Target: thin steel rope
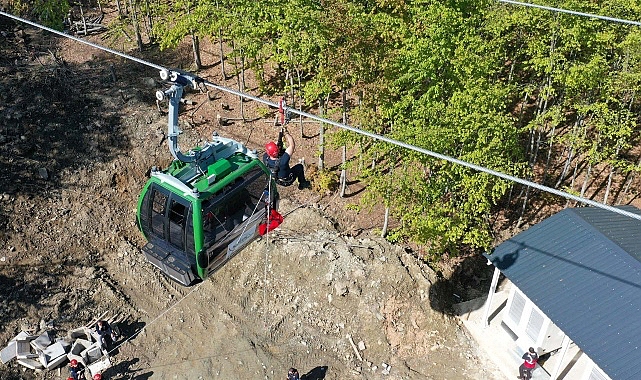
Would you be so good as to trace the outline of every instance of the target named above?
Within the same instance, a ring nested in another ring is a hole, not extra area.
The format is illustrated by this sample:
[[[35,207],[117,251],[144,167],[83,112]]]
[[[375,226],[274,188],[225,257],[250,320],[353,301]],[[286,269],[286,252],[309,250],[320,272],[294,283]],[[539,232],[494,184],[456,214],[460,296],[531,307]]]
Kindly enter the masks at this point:
[[[641,22],[599,15],[575,11],[570,10],[566,9],[547,6],[530,3],[521,2],[512,0],[497,0],[497,1],[510,4],[529,7],[541,9],[555,12],[571,14],[574,15],[584,17],[594,18],[603,20],[632,25],[641,26]]]

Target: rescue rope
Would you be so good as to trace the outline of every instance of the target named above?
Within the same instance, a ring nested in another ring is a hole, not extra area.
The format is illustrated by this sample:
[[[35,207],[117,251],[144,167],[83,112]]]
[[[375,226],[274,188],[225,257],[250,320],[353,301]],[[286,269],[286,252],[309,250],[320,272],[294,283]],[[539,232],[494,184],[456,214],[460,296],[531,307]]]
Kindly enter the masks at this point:
[[[132,339],[136,336],[141,332],[151,325],[161,317],[172,309],[194,292],[204,283],[204,281],[193,287],[193,289],[172,305],[167,308],[157,316],[151,321],[131,335],[108,352],[109,355],[115,350],[122,346],[124,344]]]
[[[271,233],[270,229],[271,205],[272,185],[274,182],[273,175],[270,170],[269,180],[268,185],[267,216],[265,237],[266,241],[265,248],[264,273],[263,284],[263,304],[265,308],[267,304],[266,298],[268,270],[269,256],[270,247],[271,242],[270,241]],[[267,334],[267,314],[265,311],[263,320],[264,324],[264,333]]]

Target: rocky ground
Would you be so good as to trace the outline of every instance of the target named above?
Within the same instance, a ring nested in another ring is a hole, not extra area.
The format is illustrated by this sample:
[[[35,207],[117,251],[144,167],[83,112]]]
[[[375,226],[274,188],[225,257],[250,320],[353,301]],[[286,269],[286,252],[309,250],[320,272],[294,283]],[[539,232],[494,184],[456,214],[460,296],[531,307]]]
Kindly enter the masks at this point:
[[[104,312],[125,314],[121,344],[112,354],[114,366],[105,373],[107,379],[283,379],[289,366],[296,366],[306,379],[498,379],[502,376],[478,350],[449,312],[452,301],[484,294],[489,273],[476,271],[475,261],[451,272],[472,280],[461,281],[439,276],[406,249],[388,244],[373,231],[383,223],[380,215],[348,207],[357,201],[307,190],[284,189],[281,212],[287,217],[279,230],[253,243],[207,281],[187,289],[168,280],[145,261],[140,249],[145,243],[134,222],[137,198],[152,165],[164,166],[171,160],[166,144],[166,115],[157,112],[154,93],[162,87],[155,71],[68,40],[0,20],[0,228],[0,348],[21,330],[50,320],[61,337],[69,329],[85,324]],[[270,124],[261,119],[222,127],[216,124],[216,113],[238,117],[238,107],[221,107],[221,103],[232,104],[238,100],[221,94],[190,95],[197,105],[186,108],[181,118],[185,132],[180,141],[182,146],[195,145],[216,131],[258,149],[275,134]],[[0,366],[1,379],[64,379],[67,371],[33,372],[13,362]],[[184,58],[148,51],[144,59],[178,68]],[[314,157],[316,142],[313,137],[301,140],[296,157]],[[211,67],[200,75],[233,86],[234,81],[216,77],[217,67]],[[363,185],[354,182],[349,188],[354,195]]]

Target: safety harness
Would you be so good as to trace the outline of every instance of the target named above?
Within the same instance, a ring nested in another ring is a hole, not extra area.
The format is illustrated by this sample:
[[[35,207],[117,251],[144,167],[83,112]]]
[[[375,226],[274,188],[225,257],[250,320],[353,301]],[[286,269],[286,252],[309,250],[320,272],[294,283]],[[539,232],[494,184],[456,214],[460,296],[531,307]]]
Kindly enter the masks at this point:
[[[272,178],[274,178],[277,184],[283,186],[289,186],[293,184],[295,180],[294,174],[290,172],[288,176],[282,178],[279,176],[280,164],[281,156],[280,155],[275,159],[273,159],[267,155],[264,160],[264,164],[269,168]]]
[[[270,170],[272,178],[274,178],[277,184],[283,186],[289,186],[293,184],[295,180],[294,174],[290,172],[288,176],[282,178],[279,176],[280,164],[280,160],[285,151],[283,141],[285,129],[285,126],[289,121],[290,116],[286,109],[286,103],[284,98],[281,98],[279,102],[279,111],[281,128],[279,132],[278,139],[276,144],[278,148],[278,156],[276,159],[272,159],[268,154],[264,159],[264,163]]]

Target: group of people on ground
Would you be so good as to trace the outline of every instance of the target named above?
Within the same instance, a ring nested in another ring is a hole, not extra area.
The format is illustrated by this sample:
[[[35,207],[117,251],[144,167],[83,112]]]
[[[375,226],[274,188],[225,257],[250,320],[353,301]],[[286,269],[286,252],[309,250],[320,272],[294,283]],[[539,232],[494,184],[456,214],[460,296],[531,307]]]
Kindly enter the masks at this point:
[[[75,359],[70,360],[70,375],[67,380],[86,380],[85,372],[85,368]],[[95,373],[91,379],[94,380],[103,380],[101,373]]]
[[[114,330],[108,322],[103,320],[100,320],[96,322],[95,331],[98,336],[99,342],[104,349],[110,349],[113,344],[117,339],[117,335]],[[85,368],[83,364],[74,359],[70,360],[70,369],[69,367],[70,374],[67,380],[87,380],[85,373]],[[91,379],[92,380],[102,380],[103,378],[100,373],[95,373]]]

